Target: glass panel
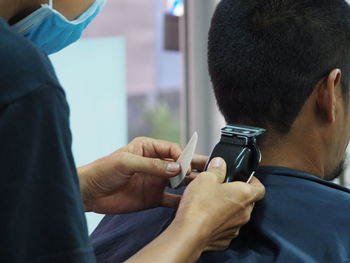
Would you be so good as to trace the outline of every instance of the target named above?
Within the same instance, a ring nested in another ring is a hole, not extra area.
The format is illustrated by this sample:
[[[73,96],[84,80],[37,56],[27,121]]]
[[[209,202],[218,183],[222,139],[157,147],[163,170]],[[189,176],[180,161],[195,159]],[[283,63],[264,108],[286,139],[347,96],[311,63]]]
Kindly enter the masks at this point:
[[[128,139],[130,140],[138,136],[145,136],[179,142],[180,138],[179,117],[180,89],[182,82],[181,53],[173,48],[178,49],[178,19],[169,14],[180,15],[183,10],[183,1],[170,1],[158,0],[150,1],[128,0],[119,0],[117,1],[109,1],[100,15],[91,25],[84,35],[85,38],[120,36],[124,38],[126,42],[126,78],[128,109]],[[171,32],[172,39],[165,39],[168,34],[164,34],[166,29]],[[168,16],[174,19],[169,22]]]
[[[127,143],[127,136],[125,76],[125,43],[123,39],[118,37],[106,38],[82,39],[73,45],[54,55],[51,58],[60,81],[65,90],[70,107],[70,118],[73,141],[73,152],[77,167],[93,161],[116,150]],[[92,213],[87,213],[88,226],[90,233],[96,226],[103,216]]]

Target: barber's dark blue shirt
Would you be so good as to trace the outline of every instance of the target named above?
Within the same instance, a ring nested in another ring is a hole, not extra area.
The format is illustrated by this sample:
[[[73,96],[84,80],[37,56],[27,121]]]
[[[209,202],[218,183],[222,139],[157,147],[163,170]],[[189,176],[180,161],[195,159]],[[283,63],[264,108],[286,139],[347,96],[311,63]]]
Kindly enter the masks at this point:
[[[281,167],[262,167],[257,171],[256,175],[266,187],[266,195],[264,200],[257,203],[250,223],[242,229],[239,237],[233,241],[227,250],[219,252],[208,252],[203,254],[198,262],[203,263],[223,262],[242,263],[266,263],[270,262],[287,263],[350,263],[350,190],[326,181],[306,173]],[[91,237],[98,262],[122,262],[156,237],[172,220],[175,212],[170,209],[159,208],[137,213],[132,215],[106,216]]]
[[[1,187],[0,196],[0,262],[8,263],[27,262],[58,262],[63,263],[80,262],[96,262],[88,239],[87,230],[79,189],[75,166],[71,151],[71,136],[69,126],[69,111],[64,92],[60,86],[50,62],[45,54],[33,46],[25,39],[12,31],[6,22],[0,19],[0,183]]]

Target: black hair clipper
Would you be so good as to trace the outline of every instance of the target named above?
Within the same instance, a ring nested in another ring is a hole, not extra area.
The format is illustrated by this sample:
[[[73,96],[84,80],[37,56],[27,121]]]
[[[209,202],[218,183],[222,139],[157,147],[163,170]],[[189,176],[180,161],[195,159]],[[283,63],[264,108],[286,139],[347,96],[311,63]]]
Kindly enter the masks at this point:
[[[266,130],[262,128],[253,127],[236,125],[227,125],[225,128],[221,129],[221,140],[215,147],[207,163],[205,170],[206,170],[209,163],[214,157],[221,157],[226,161],[227,167],[227,174],[225,180],[225,182],[239,181],[248,182],[254,174],[261,160],[261,153],[256,141],[256,137],[264,133]]]

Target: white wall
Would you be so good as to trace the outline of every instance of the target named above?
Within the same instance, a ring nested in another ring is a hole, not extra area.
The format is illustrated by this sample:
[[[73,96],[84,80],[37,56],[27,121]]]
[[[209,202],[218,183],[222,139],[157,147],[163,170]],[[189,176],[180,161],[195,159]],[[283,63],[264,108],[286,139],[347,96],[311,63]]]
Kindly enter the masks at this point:
[[[126,91],[125,46],[123,38],[97,38],[92,39],[83,39],[57,54],[50,56],[53,63],[60,81],[66,92],[71,111],[71,128],[73,136],[73,152],[77,166],[83,165],[110,153],[123,146],[127,143],[127,122]],[[97,225],[103,216],[92,213],[86,213],[90,234]]]

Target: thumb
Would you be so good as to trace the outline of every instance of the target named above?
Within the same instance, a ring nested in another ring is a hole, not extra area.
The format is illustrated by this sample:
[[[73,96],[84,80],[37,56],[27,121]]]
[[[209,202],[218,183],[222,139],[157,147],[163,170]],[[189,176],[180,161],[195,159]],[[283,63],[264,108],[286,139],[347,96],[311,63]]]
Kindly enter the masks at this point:
[[[265,188],[263,184],[255,177],[253,177],[249,184],[251,186],[252,186],[254,194],[255,194],[254,201],[255,202],[260,200],[264,198],[265,194]]]
[[[221,183],[223,183],[226,176],[226,165],[225,160],[219,157],[217,157],[213,159],[209,163],[207,171],[213,173],[217,176],[218,181]]]

